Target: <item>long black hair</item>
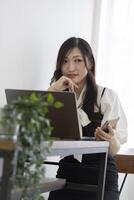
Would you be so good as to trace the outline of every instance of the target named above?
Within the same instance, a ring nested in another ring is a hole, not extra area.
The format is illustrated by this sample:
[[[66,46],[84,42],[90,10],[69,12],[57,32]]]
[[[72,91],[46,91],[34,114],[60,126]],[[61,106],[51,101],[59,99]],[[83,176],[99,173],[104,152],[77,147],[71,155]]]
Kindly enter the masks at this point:
[[[52,78],[51,83],[57,80],[62,76],[62,72],[61,69],[63,65],[65,57],[69,51],[75,48],[77,48],[79,49],[81,53],[88,71],[87,78],[87,89],[83,105],[84,105],[83,107],[85,111],[88,109],[88,113],[90,113],[91,117],[93,112],[94,112],[94,106],[97,105],[97,87],[95,79],[95,62],[91,47],[90,46],[85,40],[81,38],[72,37],[68,39],[61,45],[61,46],[58,53],[56,65],[56,69]],[[87,65],[86,58],[87,58],[91,66],[90,70]]]

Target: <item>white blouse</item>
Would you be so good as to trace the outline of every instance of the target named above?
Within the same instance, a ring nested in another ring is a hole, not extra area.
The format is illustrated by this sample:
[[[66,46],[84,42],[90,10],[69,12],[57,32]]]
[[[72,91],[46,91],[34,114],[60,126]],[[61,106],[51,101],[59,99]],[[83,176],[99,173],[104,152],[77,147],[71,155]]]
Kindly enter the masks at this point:
[[[101,111],[103,115],[103,118],[101,124],[102,126],[107,120],[111,120],[119,117],[119,120],[117,124],[115,133],[117,134],[117,137],[122,145],[124,143],[127,141],[127,134],[128,136],[127,127],[127,122],[125,114],[121,105],[120,101],[116,92],[111,89],[107,88],[106,88],[102,97],[101,99],[101,96],[102,92],[104,88],[104,87],[98,85],[98,91],[97,102],[100,108],[100,104],[101,106]],[[85,86],[82,91],[77,101],[78,112],[79,114],[79,119],[82,126],[85,126],[91,122],[88,117],[86,113],[81,109],[83,100],[85,94],[86,86]],[[98,112],[98,107],[95,107],[95,112]]]

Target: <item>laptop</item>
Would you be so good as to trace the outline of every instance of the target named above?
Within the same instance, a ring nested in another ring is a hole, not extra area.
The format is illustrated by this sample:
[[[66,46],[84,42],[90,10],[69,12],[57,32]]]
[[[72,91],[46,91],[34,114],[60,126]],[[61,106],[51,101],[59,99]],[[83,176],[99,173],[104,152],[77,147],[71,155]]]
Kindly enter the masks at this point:
[[[79,120],[77,112],[76,98],[74,93],[72,92],[68,92],[64,91],[60,92],[41,91],[37,90],[31,90],[11,89],[6,89],[5,92],[8,105],[9,104],[14,100],[18,98],[18,96],[26,96],[31,95],[34,91],[35,93],[39,93],[42,95],[46,95],[49,93],[51,93],[55,99],[56,100],[61,101],[64,105],[62,108],[58,109],[51,107],[49,110],[48,118],[51,119],[51,124],[53,128],[52,134],[51,135],[54,139],[67,140],[81,140],[82,138],[82,130],[79,123]]]

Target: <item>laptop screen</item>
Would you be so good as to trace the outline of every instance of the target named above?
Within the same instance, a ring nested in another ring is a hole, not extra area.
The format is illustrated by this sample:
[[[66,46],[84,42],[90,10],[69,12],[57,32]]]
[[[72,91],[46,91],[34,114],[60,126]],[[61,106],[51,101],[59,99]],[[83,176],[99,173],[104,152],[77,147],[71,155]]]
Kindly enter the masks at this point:
[[[10,89],[6,89],[5,91],[7,102],[8,104],[12,102],[14,100],[18,98],[18,96],[27,96],[32,94],[33,92],[42,94],[43,95],[50,93],[52,94],[55,99],[56,100],[60,101],[65,105],[61,108],[59,109],[53,108],[55,107],[50,107],[48,115],[48,117],[51,121],[51,124],[53,128],[52,134],[51,136],[58,139],[71,140],[79,140],[81,137],[81,130],[80,126],[77,112],[76,99],[75,94],[72,92],[64,92],[66,91],[60,92],[41,91],[37,90],[30,90]]]

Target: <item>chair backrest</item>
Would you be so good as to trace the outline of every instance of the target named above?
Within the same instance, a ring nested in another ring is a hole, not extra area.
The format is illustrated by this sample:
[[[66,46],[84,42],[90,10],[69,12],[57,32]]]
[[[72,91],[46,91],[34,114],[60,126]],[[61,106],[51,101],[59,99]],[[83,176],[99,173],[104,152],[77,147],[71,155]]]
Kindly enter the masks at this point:
[[[123,173],[134,173],[134,148],[122,148],[120,151],[115,157],[116,165],[117,163],[118,172]]]

